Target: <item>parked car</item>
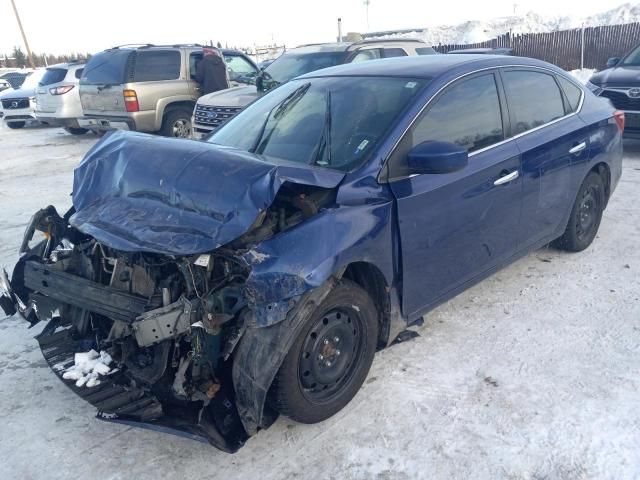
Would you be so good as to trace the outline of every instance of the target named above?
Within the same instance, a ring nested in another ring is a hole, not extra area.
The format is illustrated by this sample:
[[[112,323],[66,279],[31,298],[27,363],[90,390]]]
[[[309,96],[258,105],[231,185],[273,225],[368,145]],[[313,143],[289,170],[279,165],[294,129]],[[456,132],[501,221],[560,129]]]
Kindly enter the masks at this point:
[[[640,77],[637,72],[640,65],[640,45],[621,58],[610,58],[607,63],[607,68],[594,74],[590,79],[587,85],[592,92],[601,97],[609,99],[615,108],[625,112],[625,137],[640,139]]]
[[[75,61],[55,65],[48,67],[36,90],[36,99],[35,114],[37,119],[50,125],[62,127],[68,132],[75,135],[87,133],[87,129],[79,127],[78,119],[82,117],[82,107],[80,101],[78,84],[84,68],[84,62]]]
[[[74,172],[73,208],[61,216],[50,206],[36,213],[28,227],[10,283],[5,275],[0,303],[8,316],[18,312],[31,324],[50,320],[37,338],[48,363],[72,390],[99,409],[102,419],[176,429],[202,437],[227,452],[238,450],[250,435],[271,425],[279,412],[303,424],[324,421],[347,405],[364,381],[375,354],[434,307],[529,252],[551,242],[568,251],[582,251],[595,240],[605,206],[622,176],[622,115],[592,95],[563,70],[539,60],[493,56],[443,55],[431,58],[390,59],[336,67],[310,73],[285,84],[250,105],[202,143],[123,132],[113,133],[94,146]],[[47,233],[41,242],[31,241],[35,231]]]
[[[6,80],[2,79],[0,79],[0,92],[13,88],[10,83]]]
[[[420,40],[380,40],[374,39],[350,43],[336,43],[305,45],[287,51],[264,69],[256,78],[256,86],[244,86],[202,96],[198,100],[193,114],[194,138],[198,139],[209,133],[231,118],[252,101],[271,89],[284,83],[297,76],[327,67],[345,63],[355,63],[374,59],[420,55],[431,55],[437,52]]]
[[[0,94],[0,101],[3,113],[2,118],[8,127],[14,129],[22,128],[29,122],[37,121],[34,111],[35,105],[35,90],[39,81],[45,73],[45,69],[38,69],[28,75],[22,84],[21,88],[13,90],[6,90]]]
[[[22,70],[17,70],[4,73],[0,75],[0,79],[7,81],[15,89],[19,89],[22,85],[27,77],[34,71],[30,69],[24,69]]]
[[[124,129],[145,132],[158,132],[164,136],[187,137],[191,135],[191,118],[196,99],[200,96],[199,84],[195,81],[196,64],[202,57],[202,46],[192,45],[156,46],[152,45],[116,47],[99,53],[89,60],[80,79],[80,95],[84,116],[79,122],[80,127],[100,132],[112,129]],[[232,83],[242,74],[259,71],[252,60],[240,51],[223,49],[222,53],[228,66],[229,76]]]
[[[477,54],[500,55],[513,55],[513,49],[506,47],[498,47],[494,48],[478,48],[458,49],[447,52],[447,54]]]

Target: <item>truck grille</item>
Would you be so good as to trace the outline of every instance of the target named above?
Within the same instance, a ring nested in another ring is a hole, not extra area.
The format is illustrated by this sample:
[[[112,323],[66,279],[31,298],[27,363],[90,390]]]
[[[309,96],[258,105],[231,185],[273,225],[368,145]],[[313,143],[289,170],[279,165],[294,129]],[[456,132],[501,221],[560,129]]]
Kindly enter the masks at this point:
[[[215,128],[217,128],[229,119],[236,115],[243,107],[223,107],[202,105],[198,104],[196,107],[195,116],[195,123]]]
[[[15,98],[11,99],[2,99],[2,106],[5,110],[16,109],[21,109],[29,107],[29,98]]]
[[[640,98],[630,98],[625,91],[608,90],[604,90],[600,95],[601,96],[610,99],[613,104],[615,108],[622,110],[631,111],[640,111]]]

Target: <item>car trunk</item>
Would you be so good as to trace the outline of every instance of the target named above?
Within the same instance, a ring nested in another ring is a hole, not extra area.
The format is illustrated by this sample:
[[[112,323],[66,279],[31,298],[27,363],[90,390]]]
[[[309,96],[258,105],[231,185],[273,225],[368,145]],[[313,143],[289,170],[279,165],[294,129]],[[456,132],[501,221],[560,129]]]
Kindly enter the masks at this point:
[[[54,87],[64,84],[64,80],[68,71],[66,68],[47,68],[46,72],[36,88],[37,102],[37,109],[42,112],[54,112],[60,102],[60,98],[57,96],[51,95],[49,90]]]
[[[126,112],[123,94],[124,83],[126,83],[128,73],[131,68],[132,50],[124,50],[114,49],[102,52],[94,56],[85,67],[80,83],[80,98],[83,110],[86,115],[109,115],[120,116]]]

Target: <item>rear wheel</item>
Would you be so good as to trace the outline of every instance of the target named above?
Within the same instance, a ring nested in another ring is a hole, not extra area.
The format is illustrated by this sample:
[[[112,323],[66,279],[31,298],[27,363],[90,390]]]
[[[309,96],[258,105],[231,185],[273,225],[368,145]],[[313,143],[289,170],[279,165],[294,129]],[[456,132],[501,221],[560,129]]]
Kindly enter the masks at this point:
[[[604,183],[601,176],[595,172],[590,172],[584,181],[580,188],[572,209],[568,224],[564,233],[554,244],[565,251],[578,252],[587,248],[593,241],[597,233],[601,221],[605,203],[605,192]]]
[[[86,134],[89,130],[84,128],[76,127],[64,127],[64,130],[69,133],[73,135],[79,135]]]
[[[186,109],[174,109],[176,110],[171,110],[165,114],[162,127],[160,131],[161,135],[169,137],[182,138],[189,138],[191,134],[191,111]]]
[[[19,121],[17,122],[6,122],[7,126],[12,129],[18,129],[23,128],[26,124],[27,123],[23,121]]]
[[[287,355],[277,375],[269,395],[270,403],[277,411],[300,423],[317,423],[330,417],[343,408],[359,390],[367,375],[374,357],[378,334],[377,312],[374,303],[366,292],[354,282],[343,279],[308,319]]]

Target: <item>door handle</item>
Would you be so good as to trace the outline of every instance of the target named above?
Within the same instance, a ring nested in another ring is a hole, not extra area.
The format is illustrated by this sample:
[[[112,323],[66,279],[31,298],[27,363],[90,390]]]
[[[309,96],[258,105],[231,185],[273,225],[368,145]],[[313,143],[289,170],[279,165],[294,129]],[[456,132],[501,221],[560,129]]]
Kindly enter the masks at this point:
[[[498,186],[506,184],[518,178],[519,176],[519,172],[520,171],[516,170],[512,172],[502,176],[494,181],[494,186]]]
[[[582,142],[582,143],[576,145],[569,150],[569,153],[572,154],[576,154],[586,149],[586,142]]]

